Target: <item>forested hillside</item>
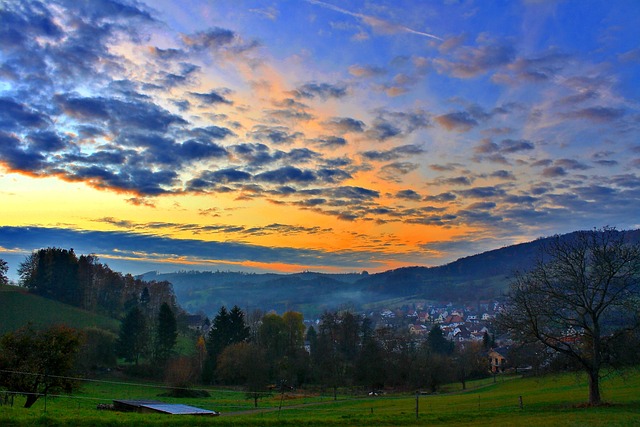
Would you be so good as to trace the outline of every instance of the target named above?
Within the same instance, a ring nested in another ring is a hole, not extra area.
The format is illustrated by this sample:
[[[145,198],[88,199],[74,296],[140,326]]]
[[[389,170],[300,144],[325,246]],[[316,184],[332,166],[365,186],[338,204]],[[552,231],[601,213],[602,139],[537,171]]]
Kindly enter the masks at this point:
[[[374,274],[361,273],[345,274],[326,274],[306,272],[297,274],[252,274],[233,272],[180,272],[165,274],[151,272],[141,276],[144,280],[167,281],[173,284],[177,297],[183,307],[190,312],[203,311],[209,315],[223,305],[231,306],[237,304],[243,307],[279,311],[296,310],[304,312],[307,316],[320,314],[325,309],[334,309],[345,306],[359,308],[365,305],[381,303],[391,299],[416,299],[453,301],[458,302],[482,300],[499,297],[506,292],[509,282],[515,272],[529,270],[549,238],[542,238],[534,241],[510,246],[463,258],[448,264],[436,267],[407,267]],[[640,230],[626,232],[626,236],[633,242],[640,242]],[[572,239],[575,233],[563,235],[562,239]]]
[[[128,274],[124,274],[111,270],[107,265],[100,263],[95,255],[76,255],[73,249],[47,248],[35,251],[26,258],[19,268],[20,284],[33,294],[93,312],[119,319],[133,306],[143,299],[151,314],[156,315],[163,302],[168,304],[176,310],[178,305],[171,283],[164,281],[145,281]]]

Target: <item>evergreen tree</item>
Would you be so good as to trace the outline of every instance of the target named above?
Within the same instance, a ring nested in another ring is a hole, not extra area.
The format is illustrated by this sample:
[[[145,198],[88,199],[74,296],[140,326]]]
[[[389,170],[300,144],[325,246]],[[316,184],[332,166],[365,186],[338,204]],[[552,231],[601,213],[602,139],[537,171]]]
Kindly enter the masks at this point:
[[[439,325],[434,325],[428,334],[427,339],[427,344],[430,350],[438,354],[445,355],[449,355],[453,352],[454,348],[453,342],[449,341],[445,338],[442,330]]]
[[[175,315],[167,303],[162,303],[158,316],[155,340],[154,357],[161,362],[165,362],[170,357],[171,353],[177,342],[177,323]]]
[[[223,336],[225,329],[224,325],[228,322],[229,315],[225,306],[222,306],[217,314],[214,318],[206,338],[206,350],[207,358],[204,365],[202,376],[205,383],[212,383],[214,379],[217,366],[217,359],[224,349],[224,345],[225,337]]]
[[[117,344],[117,352],[119,356],[124,358],[128,362],[134,362],[138,365],[140,357],[146,355],[149,344],[149,337],[146,319],[143,313],[138,307],[134,307],[128,313],[122,321]]]
[[[249,329],[245,322],[245,315],[239,307],[234,306],[230,312],[223,305],[213,320],[212,326],[207,336],[206,346],[208,357],[203,376],[204,382],[212,382],[216,368],[219,355],[223,352],[225,348],[232,344],[246,341],[249,336]]]
[[[488,333],[489,332],[485,331],[482,338],[482,343],[483,347],[485,350],[489,350],[492,347],[491,338]]]
[[[228,322],[229,320],[229,341],[228,345],[232,344],[246,341],[249,337],[250,330],[245,321],[245,315],[243,311],[236,305],[229,312]]]

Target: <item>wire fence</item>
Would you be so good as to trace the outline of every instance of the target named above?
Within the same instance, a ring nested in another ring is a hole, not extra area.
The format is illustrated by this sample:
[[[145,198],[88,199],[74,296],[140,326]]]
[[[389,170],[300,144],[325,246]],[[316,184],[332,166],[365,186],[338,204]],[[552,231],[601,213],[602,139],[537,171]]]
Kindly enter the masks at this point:
[[[578,402],[586,397],[586,379],[576,377],[569,395],[565,389],[566,377],[559,383],[556,391],[535,391],[535,382],[529,384],[529,389],[519,394],[512,390],[506,391],[502,388],[490,388],[496,383],[504,383],[514,378],[505,376],[474,382],[464,391],[459,390],[443,394],[429,394],[421,392],[392,392],[379,395],[370,395],[364,388],[341,389],[339,394],[335,397],[333,389],[322,388],[299,390],[275,389],[271,391],[250,393],[244,390],[216,387],[200,387],[192,388],[176,387],[159,383],[120,381],[109,379],[94,379],[52,375],[48,378],[75,381],[82,385],[80,394],[46,393],[27,393],[14,390],[0,390],[0,404],[12,406],[24,402],[23,396],[31,394],[39,397],[37,410],[50,411],[58,410],[70,414],[85,414],[87,410],[111,409],[115,400],[155,400],[167,403],[179,403],[215,411],[227,416],[254,413],[280,412],[303,416],[360,415],[401,415],[405,417],[416,417],[435,414],[483,413],[527,410],[528,406],[558,401],[558,396],[569,400],[573,395]],[[166,394],[177,390],[188,391],[198,390],[208,393],[209,397],[174,398]],[[32,376],[41,375],[29,372],[0,370],[2,374]],[[258,407],[254,408],[254,399],[258,401]],[[543,388],[549,389],[548,381]]]

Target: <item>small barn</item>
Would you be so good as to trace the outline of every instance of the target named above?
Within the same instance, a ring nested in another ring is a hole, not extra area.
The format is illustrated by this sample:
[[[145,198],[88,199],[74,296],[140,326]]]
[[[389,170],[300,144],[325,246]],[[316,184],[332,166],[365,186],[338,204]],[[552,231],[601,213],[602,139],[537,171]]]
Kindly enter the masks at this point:
[[[215,416],[220,415],[218,412],[199,408],[182,404],[171,404],[163,402],[150,400],[114,400],[113,402],[115,410],[125,412],[154,413],[160,413],[176,415],[194,415]]]

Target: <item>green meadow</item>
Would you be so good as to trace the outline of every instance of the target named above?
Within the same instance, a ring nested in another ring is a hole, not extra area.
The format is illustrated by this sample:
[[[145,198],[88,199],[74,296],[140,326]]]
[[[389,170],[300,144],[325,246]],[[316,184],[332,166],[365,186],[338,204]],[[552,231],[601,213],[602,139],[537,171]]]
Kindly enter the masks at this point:
[[[21,408],[24,398],[16,397],[13,405],[0,405],[0,426],[45,425],[49,426],[80,425],[114,426],[125,425],[170,425],[287,426],[403,426],[426,425],[469,426],[627,426],[640,425],[640,370],[635,369],[606,377],[603,382],[603,395],[608,403],[599,407],[588,407],[583,404],[587,397],[587,379],[581,374],[564,374],[541,377],[501,377],[468,383],[468,390],[462,391],[458,385],[452,384],[439,394],[417,396],[413,394],[389,393],[376,397],[341,394],[336,401],[327,393],[296,391],[282,395],[278,392],[261,398],[257,411],[241,391],[225,389],[208,389],[211,395],[207,398],[186,398],[182,399],[158,397],[167,390],[158,385],[111,380],[85,382],[80,392],[75,395],[42,398],[30,409]],[[140,414],[95,409],[99,403],[110,403],[114,399],[151,399],[191,405],[221,412],[220,417],[202,417],[186,415]]]
[[[29,293],[26,289],[14,286],[0,286],[0,335],[19,328],[30,322],[35,326],[46,326],[58,323],[63,323],[71,327],[80,329],[88,327],[97,327],[108,330],[117,331],[120,323],[114,319],[74,307]]]

